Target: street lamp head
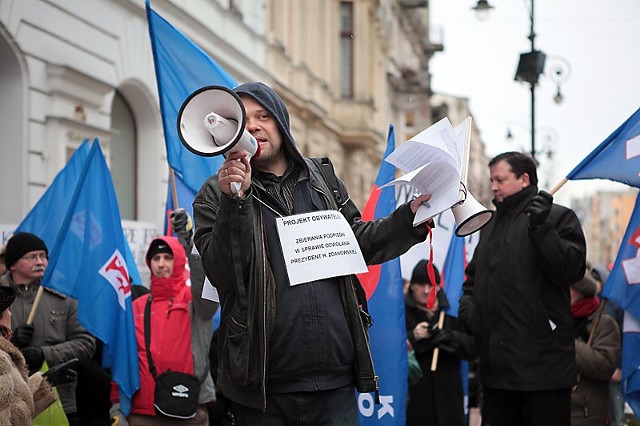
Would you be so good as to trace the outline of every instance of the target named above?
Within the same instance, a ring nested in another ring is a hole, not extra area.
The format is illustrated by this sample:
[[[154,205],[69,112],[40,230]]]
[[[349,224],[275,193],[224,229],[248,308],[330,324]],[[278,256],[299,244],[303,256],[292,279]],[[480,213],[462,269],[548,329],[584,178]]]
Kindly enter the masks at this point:
[[[556,94],[553,98],[554,102],[558,105],[559,105],[563,102],[564,98],[560,90],[560,85],[558,85]]]
[[[527,82],[533,86],[538,82],[539,75],[543,73],[546,56],[542,51],[532,51],[521,54],[517,68],[515,79],[517,81]]]
[[[470,8],[476,12],[476,16],[479,21],[485,21],[489,18],[489,13],[493,7],[487,0],[478,0],[476,5],[474,7]]]

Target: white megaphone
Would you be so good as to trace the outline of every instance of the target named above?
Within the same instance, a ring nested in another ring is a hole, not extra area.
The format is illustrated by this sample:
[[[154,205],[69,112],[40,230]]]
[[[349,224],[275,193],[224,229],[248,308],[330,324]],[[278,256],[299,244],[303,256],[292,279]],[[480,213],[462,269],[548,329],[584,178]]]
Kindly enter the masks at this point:
[[[241,99],[236,93],[226,87],[213,85],[200,88],[187,97],[179,111],[177,121],[177,129],[180,140],[187,149],[196,155],[208,157],[227,154],[244,149],[247,153],[248,158],[259,156],[259,146],[255,138],[245,129],[246,119],[246,112]],[[239,193],[240,183],[232,182],[231,188],[234,193]]]
[[[455,234],[459,237],[464,237],[478,231],[490,221],[494,212],[482,206],[468,190],[466,186],[467,180],[471,138],[471,117],[467,117],[456,129],[461,130],[461,134],[464,139],[464,151],[462,163],[463,168],[461,173],[460,192],[460,202],[451,208],[456,224]]]
[[[451,208],[456,224],[455,234],[459,237],[464,237],[473,233],[479,230],[487,224],[491,219],[494,212],[481,205],[469,191],[461,184],[461,191],[464,195],[464,200]]]

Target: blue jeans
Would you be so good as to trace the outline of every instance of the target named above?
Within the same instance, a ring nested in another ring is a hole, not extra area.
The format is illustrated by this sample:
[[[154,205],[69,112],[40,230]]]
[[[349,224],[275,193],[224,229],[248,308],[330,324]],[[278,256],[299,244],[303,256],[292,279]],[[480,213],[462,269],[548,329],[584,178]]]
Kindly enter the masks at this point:
[[[353,384],[333,390],[309,392],[299,392],[279,394],[268,394],[266,411],[247,407],[234,402],[232,407],[237,426],[354,426],[358,425],[355,390]]]

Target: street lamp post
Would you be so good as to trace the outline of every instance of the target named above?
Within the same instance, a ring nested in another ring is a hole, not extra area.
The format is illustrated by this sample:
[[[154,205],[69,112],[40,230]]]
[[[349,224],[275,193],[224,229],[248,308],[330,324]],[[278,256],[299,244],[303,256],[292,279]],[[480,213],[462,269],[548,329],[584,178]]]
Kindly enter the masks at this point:
[[[535,49],[535,0],[530,0],[529,13],[530,30],[527,38],[530,40],[530,51],[520,55],[516,73],[514,80],[528,83],[530,90],[530,100],[531,114],[530,123],[531,153],[532,157],[536,159],[537,150],[536,149],[536,89],[539,77],[544,72],[546,56],[543,52]],[[568,63],[563,61],[567,68],[562,68],[554,78],[558,85],[556,95],[553,99],[559,104],[562,100],[559,83],[567,78],[568,68]],[[485,15],[493,8],[486,0],[478,0],[476,5],[471,9],[475,10],[478,16]]]
[[[530,51],[526,53],[521,54],[516,73],[515,80],[528,83],[530,88],[531,116],[530,130],[531,132],[531,155],[535,160],[536,154],[536,128],[535,91],[540,74],[544,71],[544,67],[546,56],[543,52],[535,49],[535,8],[534,0],[530,0],[530,8],[529,12],[530,24],[530,31],[528,37],[530,41]]]

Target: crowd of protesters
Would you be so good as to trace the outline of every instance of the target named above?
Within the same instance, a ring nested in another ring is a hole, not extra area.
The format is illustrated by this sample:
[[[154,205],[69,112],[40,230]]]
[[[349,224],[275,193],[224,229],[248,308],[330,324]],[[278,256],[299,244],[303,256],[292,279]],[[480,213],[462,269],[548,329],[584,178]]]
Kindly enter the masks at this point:
[[[178,237],[159,237],[150,243],[145,256],[151,282],[135,291],[133,307],[141,386],[132,398],[128,416],[123,415],[121,400],[101,362],[102,344],[78,323],[76,300],[39,285],[48,265],[48,246],[35,234],[17,233],[6,243],[0,258],[0,395],[16,397],[12,409],[0,409],[0,424],[27,424],[54,401],[57,393],[69,425],[357,425],[356,391],[378,393],[378,381],[369,349],[367,328],[371,325],[364,292],[355,276],[320,277],[300,285],[290,285],[277,226],[280,217],[326,210],[339,210],[353,231],[366,262],[374,265],[398,256],[427,237],[427,228],[411,226],[418,207],[430,197],[427,193],[398,208],[390,217],[365,223],[327,159],[320,164],[301,155],[291,134],[287,107],[273,89],[261,83],[246,83],[235,89],[246,110],[246,126],[260,148],[250,163],[245,151],[229,152],[219,171],[205,183],[194,201],[195,228],[186,212],[179,210],[170,219]],[[621,342],[619,324],[604,310],[614,308],[597,298],[606,272],[588,265],[583,230],[574,211],[554,203],[552,195],[538,189],[536,162],[526,154],[510,152],[497,155],[488,165],[496,212],[482,232],[472,259],[465,271],[459,318],[444,313],[449,304],[438,269],[425,259],[415,266],[405,297],[407,339],[419,373],[409,387],[406,409],[407,425],[466,425],[460,361],[478,360],[478,390],[483,424],[494,426],[620,424],[620,396],[613,398],[619,377]],[[206,278],[215,283],[220,296],[221,322],[214,334],[213,316],[220,305],[202,297]],[[158,396],[167,386],[186,400],[177,408]],[[1,381],[5,374],[14,378],[10,389]]]

